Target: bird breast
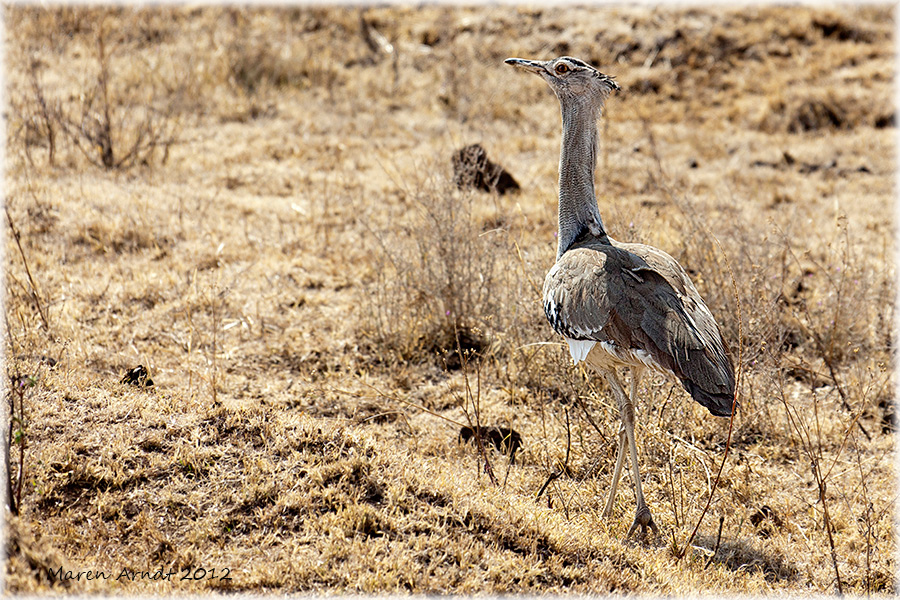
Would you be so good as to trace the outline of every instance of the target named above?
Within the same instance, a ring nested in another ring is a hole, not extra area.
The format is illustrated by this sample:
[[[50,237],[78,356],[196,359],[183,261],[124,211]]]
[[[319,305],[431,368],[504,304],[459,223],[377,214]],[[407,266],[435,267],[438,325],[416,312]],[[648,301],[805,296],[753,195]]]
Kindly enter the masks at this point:
[[[605,341],[603,330],[610,317],[605,268],[606,256],[601,253],[591,252],[583,256],[579,253],[569,251],[562,256],[549,271],[545,279],[543,289],[543,305],[546,317],[555,331],[566,338],[575,341]],[[585,356],[591,349],[586,347],[573,350],[573,356]]]

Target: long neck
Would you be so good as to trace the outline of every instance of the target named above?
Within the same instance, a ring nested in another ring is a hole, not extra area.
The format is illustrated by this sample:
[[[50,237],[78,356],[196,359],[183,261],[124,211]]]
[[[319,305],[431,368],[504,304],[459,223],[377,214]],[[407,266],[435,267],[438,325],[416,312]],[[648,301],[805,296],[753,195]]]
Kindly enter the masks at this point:
[[[586,231],[603,242],[609,243],[598,208],[594,187],[594,177],[597,149],[597,126],[598,108],[579,98],[561,99],[562,122],[563,130],[559,172],[559,203],[558,260],[579,236]]]

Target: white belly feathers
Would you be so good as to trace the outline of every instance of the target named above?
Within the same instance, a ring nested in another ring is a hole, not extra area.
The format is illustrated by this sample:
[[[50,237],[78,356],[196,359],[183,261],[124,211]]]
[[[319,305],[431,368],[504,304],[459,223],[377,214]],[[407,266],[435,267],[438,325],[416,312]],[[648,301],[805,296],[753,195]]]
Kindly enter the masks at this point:
[[[564,337],[568,345],[574,364],[584,362],[594,367],[603,369],[622,366],[635,367],[645,367],[665,374],[669,372],[656,362],[647,351],[640,349],[625,349],[607,341],[581,340]]]
[[[568,337],[564,337],[567,343],[574,363],[576,364],[580,362],[585,361],[588,355],[597,342],[593,340],[576,340]]]

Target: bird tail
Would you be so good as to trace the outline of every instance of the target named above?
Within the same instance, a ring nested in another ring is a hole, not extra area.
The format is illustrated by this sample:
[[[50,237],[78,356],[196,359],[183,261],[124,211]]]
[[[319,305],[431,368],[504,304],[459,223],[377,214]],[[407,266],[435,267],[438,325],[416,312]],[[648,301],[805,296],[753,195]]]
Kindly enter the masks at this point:
[[[682,383],[693,399],[709,410],[711,414],[715,416],[728,417],[732,416],[732,409],[735,405],[733,387],[731,393],[711,393],[704,390],[688,379],[683,379]]]

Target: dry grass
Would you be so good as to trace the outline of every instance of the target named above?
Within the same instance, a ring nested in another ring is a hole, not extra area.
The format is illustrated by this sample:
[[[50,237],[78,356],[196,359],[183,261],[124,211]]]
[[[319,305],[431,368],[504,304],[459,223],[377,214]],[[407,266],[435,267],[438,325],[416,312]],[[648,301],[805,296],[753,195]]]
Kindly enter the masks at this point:
[[[445,7],[356,9],[302,8],[6,9],[8,126],[7,207],[21,245],[9,234],[6,247],[7,372],[36,385],[6,391],[15,403],[12,458],[24,449],[20,514],[8,516],[6,580],[10,592],[170,593],[198,591],[420,593],[893,593],[895,589],[893,398],[895,128],[892,101],[894,41],[889,7],[839,9],[751,7],[727,9]],[[707,499],[725,447],[729,423],[713,419],[669,382],[654,378],[642,383],[638,435],[645,493],[663,536],[642,542],[622,540],[634,511],[630,480],[624,479],[612,519],[600,518],[613,464],[617,413],[602,382],[572,365],[539,309],[540,283],[555,254],[555,186],[559,133],[558,107],[546,86],[501,64],[507,56],[546,57],[562,52],[591,60],[622,83],[601,126],[600,205],[613,237],[660,246],[686,265],[741,360],[741,404],[723,477],[692,547],[678,559]],[[522,184],[521,192],[499,196],[455,189],[450,157],[469,143],[479,143]],[[458,442],[459,426],[474,424],[515,429],[524,439],[514,465],[493,449]],[[155,384],[148,389],[120,383],[125,371],[145,365]],[[104,571],[111,579],[58,580],[63,572]],[[123,570],[175,575],[141,580],[118,577]]]

